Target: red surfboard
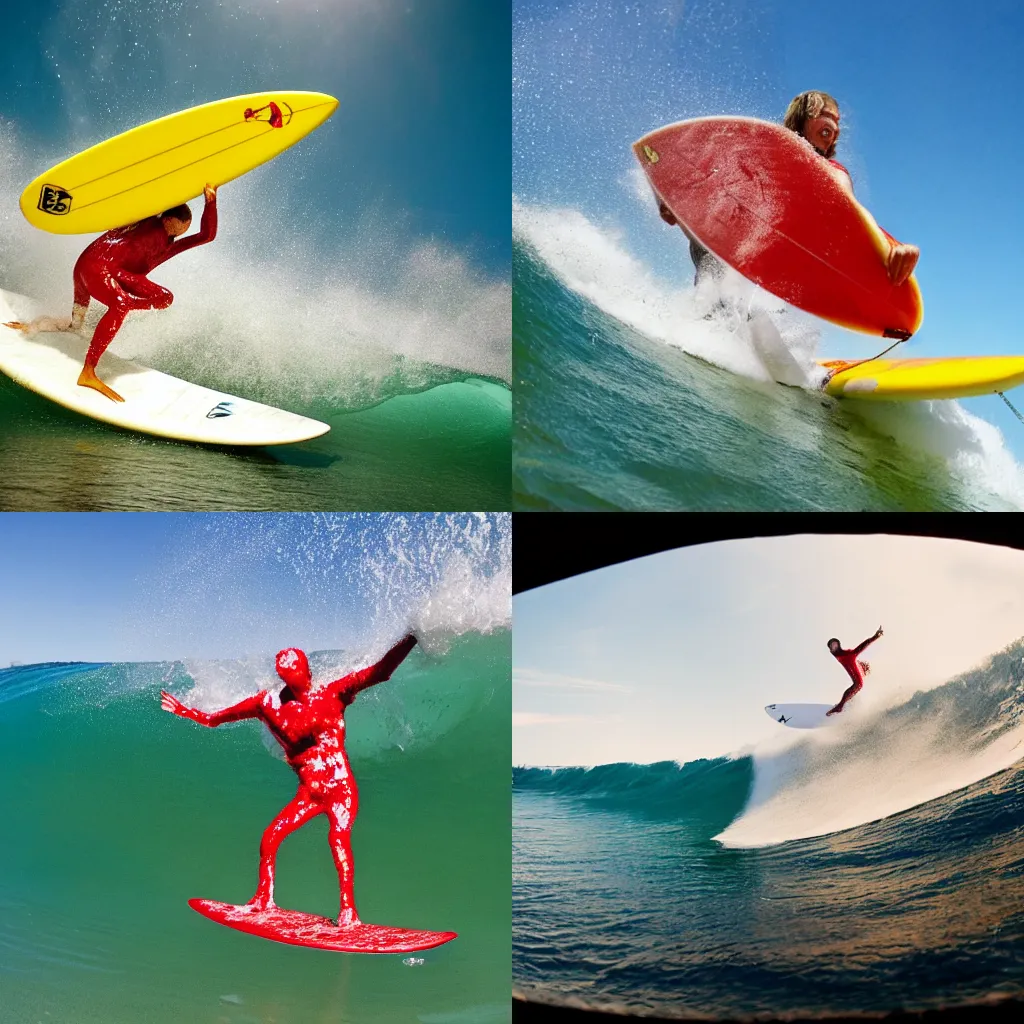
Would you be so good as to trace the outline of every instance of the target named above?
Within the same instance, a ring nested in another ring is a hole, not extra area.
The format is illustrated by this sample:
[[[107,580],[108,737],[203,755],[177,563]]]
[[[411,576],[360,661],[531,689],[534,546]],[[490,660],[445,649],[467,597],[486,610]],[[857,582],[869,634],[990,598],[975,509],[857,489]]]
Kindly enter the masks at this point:
[[[869,334],[906,339],[918,329],[924,316],[920,291],[913,276],[897,288],[889,282],[884,262],[891,245],[872,217],[841,182],[840,174],[801,137],[780,125],[744,117],[705,117],[668,125],[641,138],[632,146],[653,188],[679,222],[698,242],[749,280],[796,307],[834,323]]]
[[[277,908],[261,911],[245,905],[232,905],[204,899],[191,899],[188,904],[200,914],[216,922],[243,932],[284,943],[335,951],[370,953],[398,953],[420,951],[438,946],[458,937],[455,932],[436,932],[367,924],[339,927],[333,921],[320,916]]]

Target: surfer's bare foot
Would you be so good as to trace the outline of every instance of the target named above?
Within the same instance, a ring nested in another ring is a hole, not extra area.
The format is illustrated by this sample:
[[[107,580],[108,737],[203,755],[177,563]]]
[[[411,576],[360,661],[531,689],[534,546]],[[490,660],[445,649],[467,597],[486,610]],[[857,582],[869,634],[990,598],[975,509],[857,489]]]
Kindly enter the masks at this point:
[[[338,927],[353,927],[362,923],[353,909],[340,913],[337,922]]]
[[[109,399],[116,402],[125,402],[124,398],[97,377],[94,370],[86,365],[83,369],[77,381],[78,385],[91,388],[102,394]]]
[[[276,905],[271,897],[263,897],[257,894],[244,905],[258,911],[264,911],[276,909]]]

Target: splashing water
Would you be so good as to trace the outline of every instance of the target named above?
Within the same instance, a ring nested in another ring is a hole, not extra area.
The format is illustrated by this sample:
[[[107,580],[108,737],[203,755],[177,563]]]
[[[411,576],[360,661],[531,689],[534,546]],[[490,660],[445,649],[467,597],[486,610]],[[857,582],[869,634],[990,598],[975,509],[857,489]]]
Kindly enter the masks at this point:
[[[1024,756],[1024,641],[1018,641],[993,657],[987,664],[891,708],[851,707],[856,713],[838,729],[818,730],[780,749],[754,753],[754,782],[748,802],[736,820],[714,838],[729,847],[755,847],[830,834],[893,815],[961,789],[1010,767]]]

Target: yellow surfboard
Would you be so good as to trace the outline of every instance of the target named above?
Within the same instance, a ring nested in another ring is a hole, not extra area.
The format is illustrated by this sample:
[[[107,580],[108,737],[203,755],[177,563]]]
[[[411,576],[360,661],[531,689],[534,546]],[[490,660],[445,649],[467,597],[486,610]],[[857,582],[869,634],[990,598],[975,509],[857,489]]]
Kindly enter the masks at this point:
[[[39,175],[21,194],[20,209],[33,226],[55,234],[95,233],[130,224],[200,196],[207,182],[216,188],[263,164],[299,141],[330,117],[339,103],[335,97],[315,92],[265,92],[229,98],[174,113],[142,125],[89,148]]]
[[[962,357],[900,359],[879,359],[860,362],[843,360],[820,362],[822,366],[834,371],[825,388],[826,392],[837,397],[880,400],[912,400],[961,398],[1003,392],[1024,383],[1024,356],[967,356]]]

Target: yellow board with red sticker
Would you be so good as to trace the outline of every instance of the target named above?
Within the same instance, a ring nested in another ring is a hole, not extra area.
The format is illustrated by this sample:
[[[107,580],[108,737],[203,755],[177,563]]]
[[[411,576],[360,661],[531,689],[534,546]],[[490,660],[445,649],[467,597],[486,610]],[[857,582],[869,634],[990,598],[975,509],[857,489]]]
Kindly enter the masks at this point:
[[[20,207],[29,224],[54,234],[96,233],[131,224],[200,196],[207,183],[217,188],[279,155],[321,125],[337,109],[337,98],[317,92],[266,92],[228,98],[174,113],[134,128],[83,151],[40,174],[21,194]]]
[[[819,364],[833,372],[824,390],[833,396],[861,399],[896,400],[952,399],[1003,392],[1024,383],[1024,356],[969,356],[964,357],[894,359],[875,359],[863,361],[826,361]]]
[[[751,281],[794,306],[849,329],[886,337],[907,338],[919,329],[923,315],[920,290],[913,276],[897,287],[890,282],[885,265],[891,242],[867,210],[859,204],[832,165],[795,133],[779,125],[744,117],[703,117],[665,126],[639,139],[632,148],[653,189],[688,235]]]

